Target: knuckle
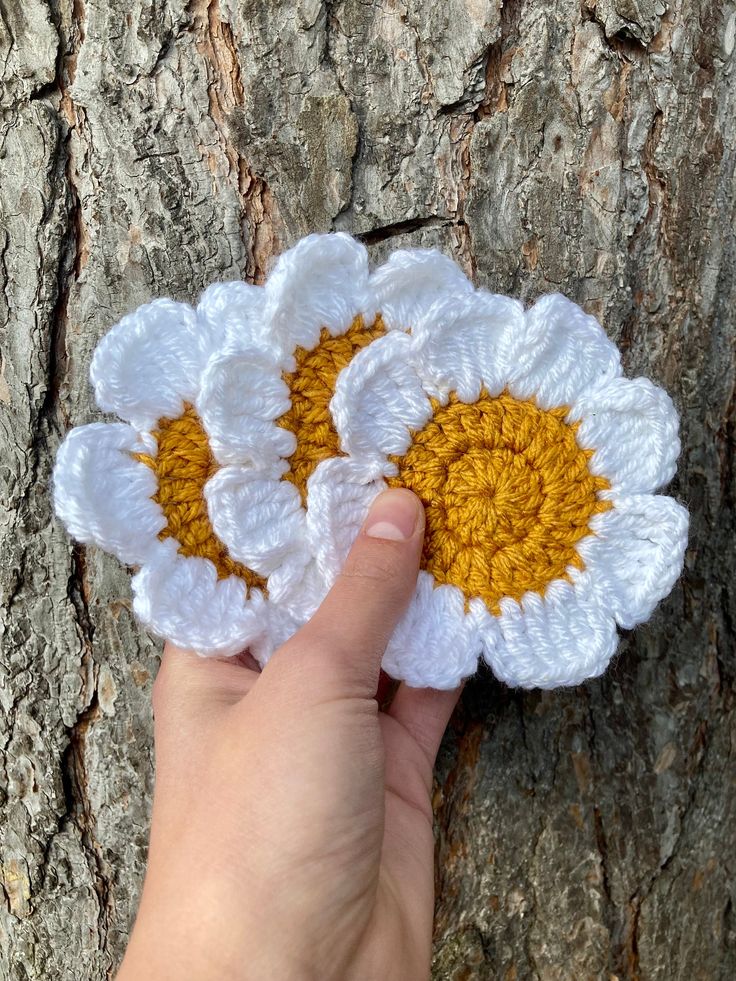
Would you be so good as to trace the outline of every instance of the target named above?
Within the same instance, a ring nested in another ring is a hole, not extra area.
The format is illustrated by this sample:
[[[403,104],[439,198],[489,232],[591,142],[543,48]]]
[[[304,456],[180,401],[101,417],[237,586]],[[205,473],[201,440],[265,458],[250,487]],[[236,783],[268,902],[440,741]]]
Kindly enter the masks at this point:
[[[299,638],[293,641],[293,656],[303,665],[309,665],[310,669],[319,669],[330,662],[335,653],[341,653],[345,643],[344,639],[339,631],[330,626],[323,626],[319,621],[315,620],[305,626],[300,633]]]
[[[399,543],[385,542],[380,544],[376,542],[367,547],[355,550],[350,554],[340,575],[343,580],[362,580],[392,585],[398,578],[403,567],[401,550],[395,546]]]
[[[362,678],[371,674],[373,661],[383,653],[385,641],[380,635],[380,627],[362,623],[357,634],[353,629],[318,629],[312,634],[308,636],[300,652],[303,662],[314,675],[324,677],[334,672],[339,664],[343,675],[348,669],[357,677]]]

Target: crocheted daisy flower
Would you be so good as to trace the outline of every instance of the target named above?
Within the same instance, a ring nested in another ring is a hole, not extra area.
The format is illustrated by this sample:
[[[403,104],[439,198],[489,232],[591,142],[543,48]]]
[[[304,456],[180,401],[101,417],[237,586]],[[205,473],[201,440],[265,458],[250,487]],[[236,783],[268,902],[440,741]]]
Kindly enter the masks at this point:
[[[151,630],[185,646],[194,646],[203,653],[236,653],[247,643],[262,645],[271,625],[261,575],[232,558],[214,532],[204,490],[218,471],[219,456],[226,447],[214,448],[198,405],[203,399],[207,364],[214,354],[247,337],[248,324],[263,306],[261,292],[242,283],[209,288],[196,309],[170,300],[156,300],[122,319],[101,341],[93,357],[90,374],[99,407],[120,417],[124,422],[91,424],[72,429],[59,449],[54,474],[55,510],[75,539],[104,548],[126,564],[141,567],[133,580],[134,612]]]
[[[520,302],[467,287],[429,304],[406,302],[398,318],[383,311],[384,322],[406,329],[387,333],[356,354],[337,379],[330,417],[320,417],[319,424],[331,428],[343,454],[318,464],[309,481],[307,523],[315,563],[312,571],[326,588],[334,579],[374,496],[387,485],[410,487],[425,504],[427,527],[422,571],[411,607],[395,632],[383,661],[386,672],[413,685],[452,688],[474,671],[481,653],[498,677],[510,685],[547,688],[574,684],[603,672],[617,646],[617,626],[628,628],[648,618],[657,602],[667,594],[681,571],[687,535],[687,512],[671,498],[653,494],[673,477],[679,448],[677,415],[668,394],[644,378],[624,379],[619,354],[596,320],[561,295],[546,295],[526,312]],[[387,276],[410,262],[434,262],[407,253],[395,256]]]
[[[306,483],[318,462],[340,452],[328,408],[338,373],[362,347],[387,330],[376,310],[379,298],[398,314],[408,291],[421,290],[427,303],[460,277],[451,261],[439,258],[440,281],[369,278],[366,250],[347,235],[311,235],[280,257],[264,288],[236,282],[209,287],[196,308],[162,298],[142,307],[116,325],[99,343],[90,370],[98,407],[123,419],[121,423],[95,423],[72,430],[59,450],[54,475],[55,509],[75,539],[101,547],[139,570],[132,580],[135,613],[154,633],[204,654],[233,654],[248,647],[261,662],[303,621],[305,604],[312,610],[320,583],[304,571],[311,557],[306,524]]]

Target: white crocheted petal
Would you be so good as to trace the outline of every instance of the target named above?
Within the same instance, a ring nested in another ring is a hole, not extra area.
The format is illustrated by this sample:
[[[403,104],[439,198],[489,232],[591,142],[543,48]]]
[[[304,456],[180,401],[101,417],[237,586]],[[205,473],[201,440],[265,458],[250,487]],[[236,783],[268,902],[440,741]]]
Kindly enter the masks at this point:
[[[227,547],[231,557],[261,575],[269,575],[294,552],[303,550],[305,516],[298,490],[292,483],[279,479],[285,467],[273,467],[266,471],[230,466],[221,468],[205,485],[204,494],[214,532]]]
[[[307,538],[319,577],[327,588],[332,585],[342,566],[374,499],[386,486],[382,478],[386,465],[378,460],[364,462],[343,458],[332,458],[319,464],[308,481]]]
[[[124,563],[135,565],[144,562],[158,545],[157,535],[167,524],[160,506],[151,499],[157,488],[156,478],[151,468],[135,459],[132,454],[156,452],[153,438],[139,436],[129,425],[95,423],[71,430],[58,451],[53,475],[55,511],[73,537],[83,543],[96,545],[114,554]]]
[[[398,250],[370,276],[369,285],[376,307],[389,329],[411,330],[424,316],[434,303],[449,296],[459,297],[474,290],[472,284],[453,260],[436,250],[417,250]]]
[[[134,598],[133,607],[135,614],[153,632],[182,648],[191,649],[204,656],[238,654],[253,645],[266,644],[269,624],[264,597],[259,590],[251,590],[249,596],[244,582],[235,576],[219,580],[214,565],[205,558],[180,556],[173,538],[160,543],[160,549],[154,558],[143,567],[132,580]]]
[[[652,492],[670,481],[674,475],[680,450],[678,415],[670,397],[665,391],[644,378],[629,379],[618,378],[581,397],[573,404],[567,421],[581,421],[576,436],[579,445],[595,451],[589,463],[592,473],[609,479],[613,489],[631,494]]]
[[[264,288],[239,281],[212,284],[202,293],[196,309],[197,315],[211,336],[219,338],[222,345],[233,351],[247,350],[254,346],[273,351],[273,339],[265,328],[264,315],[266,297]]]
[[[405,333],[393,332],[375,340],[356,355],[338,377],[330,407],[343,451],[359,457],[405,453],[411,443],[411,432],[422,428],[431,416],[431,405],[416,371],[411,362],[413,346],[412,338]]]
[[[658,602],[669,593],[682,571],[687,542],[689,518],[687,510],[670,497],[646,495],[617,496],[611,510],[595,516],[591,522],[592,534],[578,542],[577,549],[585,564],[584,572],[574,570],[571,574],[582,582],[588,577],[594,589],[622,627],[628,629],[648,619]]]
[[[451,392],[455,392],[460,400],[469,403],[477,400],[483,387],[492,395],[498,395],[506,386],[514,365],[509,356],[513,340],[524,327],[524,308],[519,301],[480,290],[451,297],[435,304],[411,330],[417,348],[413,359],[427,393],[444,401]]]
[[[194,402],[199,389],[201,375],[207,361],[216,349],[219,338],[213,337],[190,306],[165,299],[157,299],[126,316],[102,338],[93,356],[90,373],[98,405],[105,411],[117,414],[140,430],[153,429],[161,418],[175,418],[183,412],[183,402]]]
[[[203,374],[200,393],[196,403],[197,410],[209,436],[210,445],[218,462],[224,465],[245,463],[268,464],[291,455],[296,448],[296,439],[293,433],[274,424],[290,407],[289,389],[274,358],[265,352],[252,349],[247,353],[226,355],[212,359]]]
[[[474,604],[471,613],[483,640],[483,656],[498,679],[513,687],[550,689],[578,684],[603,672],[616,650],[618,639],[614,618],[601,607],[594,593],[579,589],[562,579],[549,584],[544,597],[537,593],[527,593],[519,603],[509,599],[501,601],[502,611],[497,618]]]
[[[266,323],[276,342],[287,355],[300,346],[310,350],[316,345],[323,326],[334,336],[345,332],[357,315],[363,315],[367,323],[373,321],[375,313],[366,290],[368,279],[368,257],[364,246],[343,233],[309,235],[280,256],[265,286],[267,301],[265,315]]]
[[[551,294],[542,297],[527,311],[523,330],[519,332],[510,348],[509,357],[514,367],[509,380],[509,390],[516,397],[522,399],[534,398],[541,408],[552,408],[571,404],[580,394],[621,374],[620,354],[596,319],[583,311],[579,306],[560,294]]]
[[[481,641],[475,625],[465,611],[464,595],[457,587],[449,585],[435,586],[434,578],[423,570],[419,575],[416,591],[407,611],[398,624],[387,647],[382,664],[383,669],[388,675],[413,687],[428,687],[447,690],[456,688],[462,680],[475,672],[481,650]]]

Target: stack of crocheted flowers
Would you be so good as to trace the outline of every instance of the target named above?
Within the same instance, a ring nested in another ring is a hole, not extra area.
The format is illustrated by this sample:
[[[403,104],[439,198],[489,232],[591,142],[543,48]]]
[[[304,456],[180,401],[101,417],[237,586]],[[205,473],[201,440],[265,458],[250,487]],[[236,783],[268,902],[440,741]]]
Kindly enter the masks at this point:
[[[56,510],[75,539],[104,548],[138,569],[132,581],[135,613],[155,633],[206,655],[230,655],[248,648],[261,663],[311,615],[331,585],[375,495],[388,485],[410,487],[424,502],[428,529],[417,591],[384,656],[384,670],[412,685],[450,688],[475,671],[480,655],[506,684],[545,688],[570,685],[601,673],[617,648],[617,631],[645,620],[682,571],[688,513],[671,498],[654,494],[673,477],[679,448],[677,415],[667,394],[644,378],[624,379],[619,354],[596,320],[559,294],[545,296],[527,310],[516,300],[475,289],[453,262],[436,251],[399,251],[371,274],[365,248],[344,234],[308,237],[280,257],[265,287],[223,283],[207,288],[196,308],[164,299],[154,301],[121,320],[99,343],[90,372],[99,407],[125,420],[72,429],[59,451],[54,477]]]

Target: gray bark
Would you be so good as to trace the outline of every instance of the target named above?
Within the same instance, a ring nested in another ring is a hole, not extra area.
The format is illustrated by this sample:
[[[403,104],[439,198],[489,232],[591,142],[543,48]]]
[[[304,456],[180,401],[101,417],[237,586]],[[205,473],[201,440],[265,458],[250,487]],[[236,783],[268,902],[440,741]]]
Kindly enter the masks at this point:
[[[273,254],[311,230],[343,229],[362,236],[377,260],[399,245],[437,245],[454,255],[481,285],[525,298],[560,288],[599,317],[623,352],[628,374],[646,374],[669,389],[682,412],[684,452],[673,492],[693,509],[686,576],[648,624],[626,638],[606,678],[569,692],[509,692],[485,674],[469,684],[441,752],[436,782],[437,882],[436,979],[724,979],[736,977],[734,742],[734,270],[735,69],[736,6],[720,0],[507,0],[298,1],[284,6],[271,0],[0,0],[0,350],[0,635],[2,639],[0,977],[83,981],[112,977],[132,921],[144,866],[152,779],[150,695],[160,652],[131,618],[128,576],[110,557],[71,545],[49,511],[48,480],[54,452],[68,427],[97,418],[85,375],[96,341],[123,313],[159,293],[192,300],[209,281],[242,276],[261,282]]]

